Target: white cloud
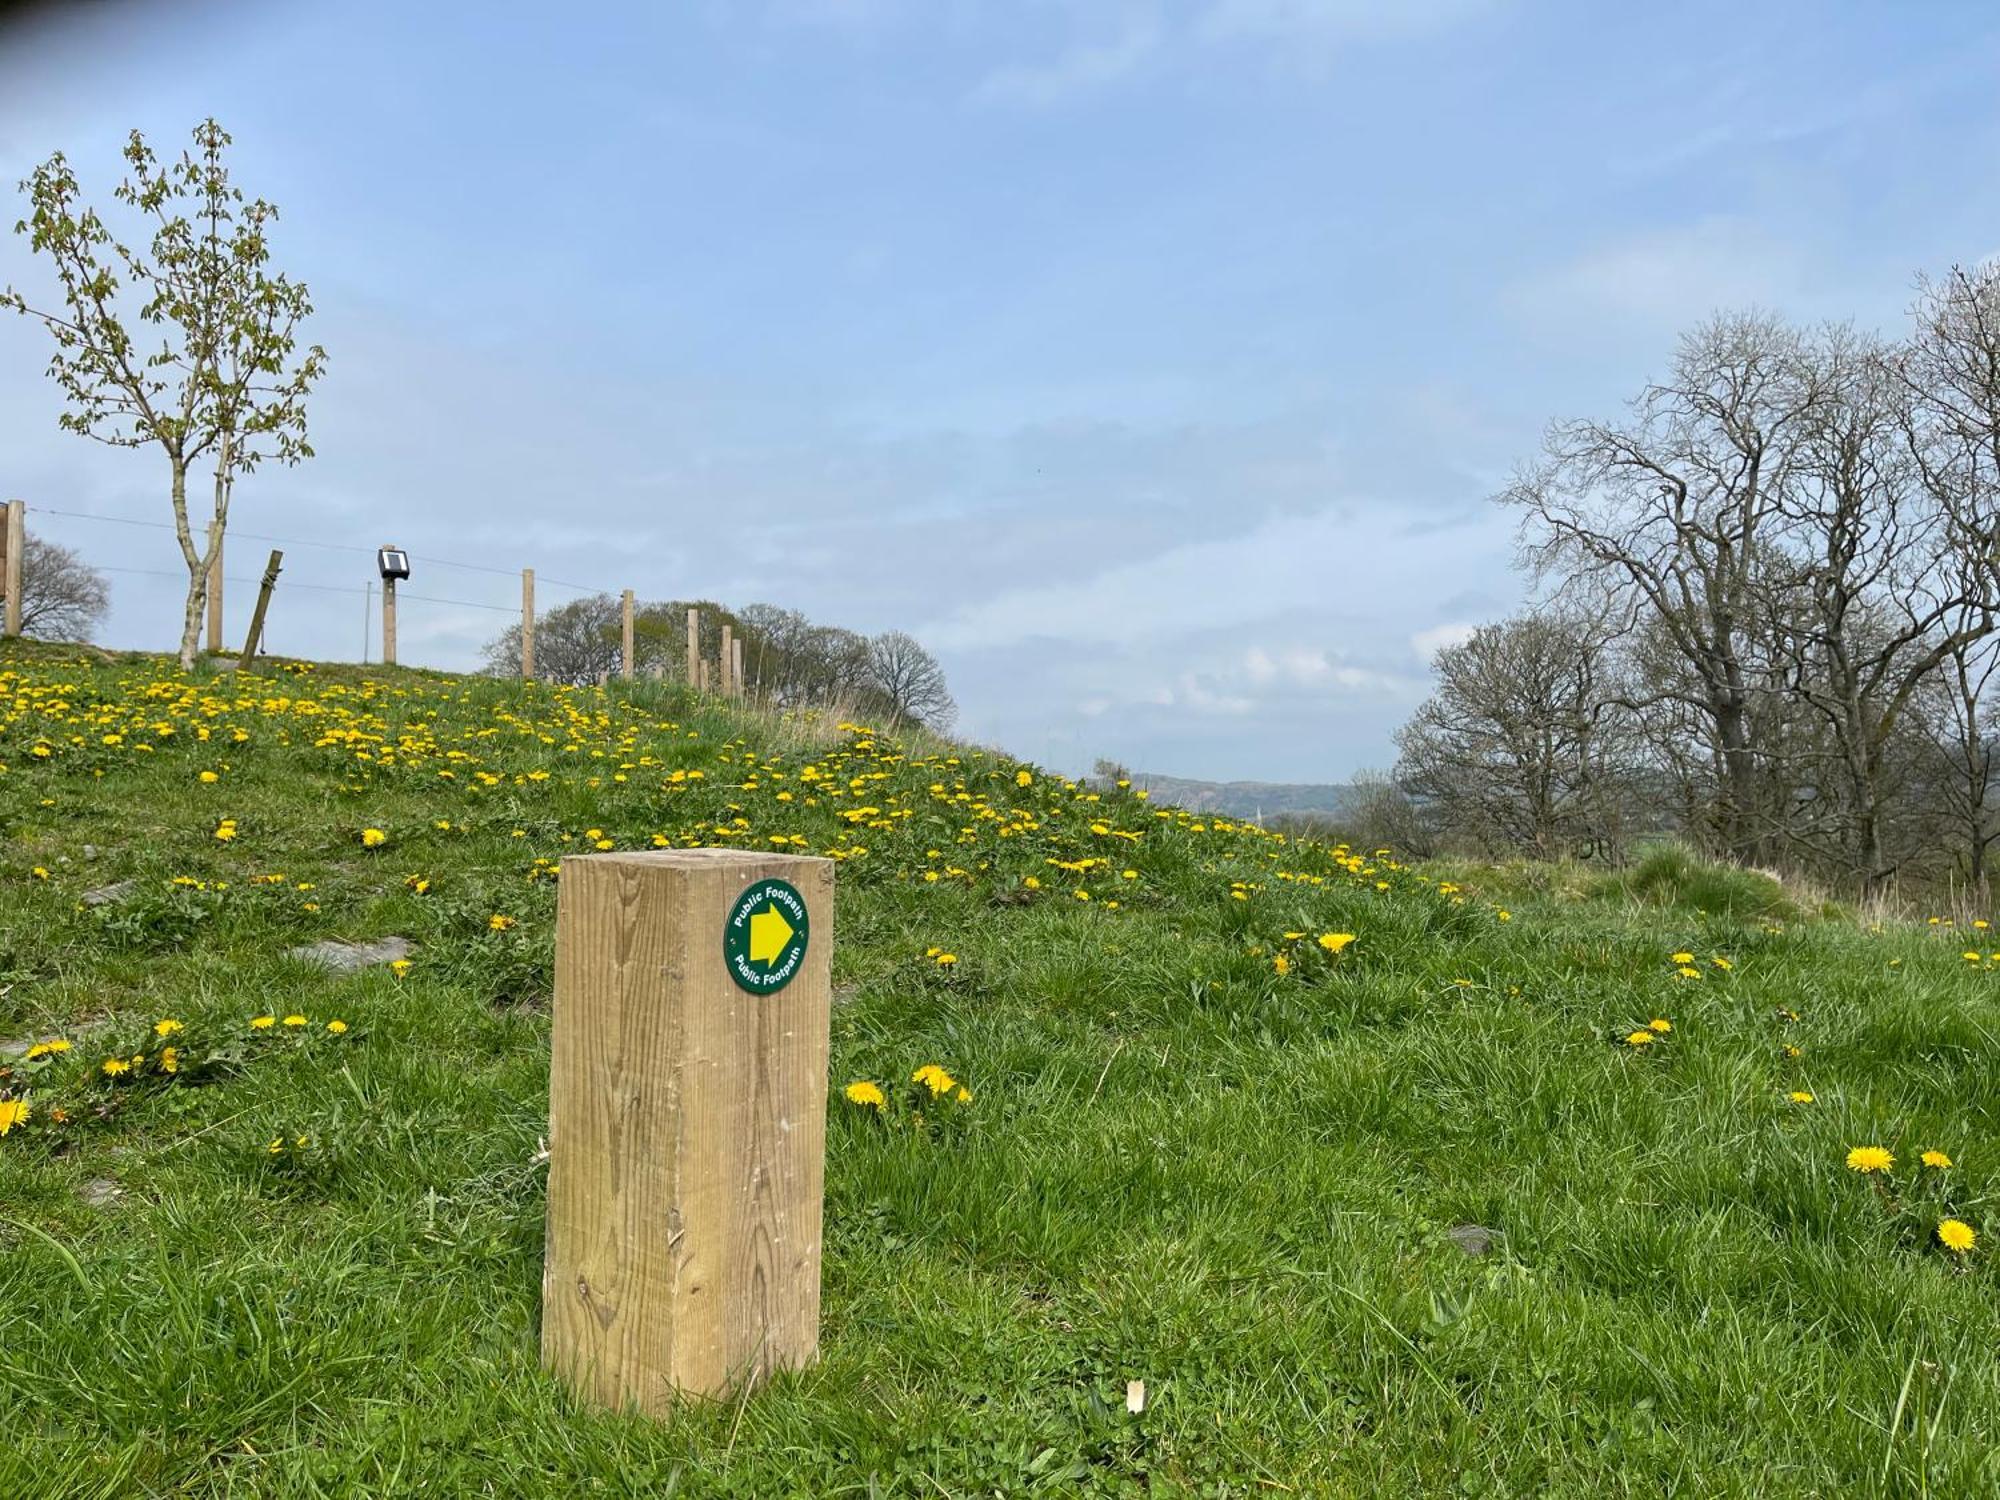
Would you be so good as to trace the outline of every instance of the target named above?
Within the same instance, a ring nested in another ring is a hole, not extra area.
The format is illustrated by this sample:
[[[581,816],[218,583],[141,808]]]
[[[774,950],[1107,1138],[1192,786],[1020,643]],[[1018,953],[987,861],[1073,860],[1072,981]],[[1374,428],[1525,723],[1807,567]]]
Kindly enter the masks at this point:
[[[1195,27],[1198,35],[1207,40],[1228,41],[1241,40],[1320,49],[1356,42],[1409,39],[1427,36],[1461,22],[1487,8],[1487,0],[1353,0],[1214,0]]]
[[[1410,637],[1411,648],[1419,658],[1427,663],[1433,660],[1439,651],[1448,647],[1462,644],[1471,638],[1480,627],[1473,622],[1453,622],[1438,625],[1415,633]]]
[[[989,72],[972,90],[970,98],[974,104],[1046,109],[1098,90],[1130,76],[1156,54],[1162,40],[1158,26],[1150,17],[1134,16],[1121,34],[1109,40],[1073,43],[1045,63],[1007,65]]]
[[[1739,217],[1717,216],[1609,243],[1516,286],[1506,297],[1513,310],[1534,319],[1570,326],[1610,319],[1674,331],[1717,311],[1766,304],[1787,297],[1800,282],[1801,258],[1795,247],[1776,240],[1758,226]]]

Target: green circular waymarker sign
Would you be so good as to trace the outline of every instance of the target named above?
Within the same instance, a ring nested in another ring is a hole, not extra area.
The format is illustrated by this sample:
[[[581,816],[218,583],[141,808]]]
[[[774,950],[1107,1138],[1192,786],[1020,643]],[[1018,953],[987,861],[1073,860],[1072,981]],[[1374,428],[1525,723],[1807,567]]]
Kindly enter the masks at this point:
[[[770,994],[784,987],[798,972],[807,951],[810,922],[806,903],[800,892],[785,880],[770,878],[752,883],[732,905],[725,923],[722,951],[731,976],[738,986],[755,994]]]

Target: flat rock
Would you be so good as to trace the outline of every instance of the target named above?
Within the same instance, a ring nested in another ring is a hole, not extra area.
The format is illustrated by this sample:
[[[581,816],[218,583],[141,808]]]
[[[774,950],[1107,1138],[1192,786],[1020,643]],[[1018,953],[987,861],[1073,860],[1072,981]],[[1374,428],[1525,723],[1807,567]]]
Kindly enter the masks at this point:
[[[1497,1232],[1475,1224],[1460,1224],[1447,1231],[1447,1236],[1466,1256],[1476,1258],[1487,1254],[1499,1237]]]
[[[127,879],[85,892],[81,899],[83,905],[87,907],[98,907],[121,903],[129,899],[139,885],[136,879]]]
[[[113,1180],[106,1178],[93,1178],[78,1189],[78,1196],[85,1204],[94,1208],[106,1208],[124,1194],[124,1189]]]
[[[333,973],[349,973],[403,959],[414,951],[414,945],[404,937],[392,936],[371,942],[353,943],[326,940],[288,950],[288,957],[315,964]]]

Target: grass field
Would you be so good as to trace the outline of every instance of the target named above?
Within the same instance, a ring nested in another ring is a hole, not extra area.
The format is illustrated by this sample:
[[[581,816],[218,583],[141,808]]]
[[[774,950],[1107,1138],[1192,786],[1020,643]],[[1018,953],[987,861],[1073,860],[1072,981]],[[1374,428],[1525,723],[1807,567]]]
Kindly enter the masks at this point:
[[[1634,875],[1415,868],[1086,789],[1008,760],[698,703],[665,688],[589,691],[323,667],[183,679],[162,664],[20,647],[0,661],[0,1493],[4,1495],[394,1495],[1992,1495],[2000,1492],[2000,1307],[1994,1285],[2000,933],[1798,911],[1769,882],[1663,854]],[[840,859],[823,1360],[755,1396],[657,1423],[575,1408],[537,1364],[554,860],[659,842],[797,849]],[[406,966],[333,976],[286,954],[301,943],[393,935],[417,945]],[[972,1095],[914,1120],[911,1074],[934,1063]],[[840,1096],[861,1079],[883,1087],[887,1111]],[[1884,1172],[1847,1164],[1857,1146],[1894,1155]],[[1967,1251],[1939,1241],[1947,1218],[1980,1236]]]

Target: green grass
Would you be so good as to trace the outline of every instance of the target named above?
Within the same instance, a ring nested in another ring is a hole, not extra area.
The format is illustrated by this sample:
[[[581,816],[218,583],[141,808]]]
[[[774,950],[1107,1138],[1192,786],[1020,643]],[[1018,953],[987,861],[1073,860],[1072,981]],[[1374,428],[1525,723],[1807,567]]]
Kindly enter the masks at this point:
[[[1999,1493],[2000,1311],[1993,1280],[1998,965],[1961,958],[1974,934],[1804,916],[1750,877],[1673,854],[1612,882],[1535,871],[1412,870],[1086,790],[999,759],[729,711],[657,688],[597,692],[335,669],[183,681],[157,663],[23,648],[0,658],[0,1042],[65,1037],[74,1047],[0,1082],[33,1111],[0,1147],[0,1493],[254,1495],[1982,1495]],[[585,850],[589,828],[623,848],[710,840],[840,853],[822,1360],[743,1401],[692,1407],[665,1424],[580,1408],[538,1368],[552,883],[535,864]],[[946,1130],[883,1122],[838,1100],[837,1085],[869,1077],[897,1092],[936,1061],[976,1095]],[[391,934],[420,945],[410,972],[329,976],[284,955],[300,942]],[[1982,1233],[1962,1262],[1931,1238],[1946,1206]],[[1897,1152],[1886,1187],[1842,1165],[1860,1143]],[[181,1020],[181,1073],[158,1073],[160,1018]],[[1448,1234],[1466,1223],[1495,1232],[1490,1253],[1469,1259]],[[84,909],[86,890],[136,879],[127,902]],[[98,1070],[113,1052],[149,1060],[117,1084]],[[1657,1016],[1674,1028],[1644,1049],[1620,1039]],[[1312,941],[1326,931],[1359,935],[1336,959]],[[1125,1412],[1126,1381],[1146,1381],[1144,1414]]]

